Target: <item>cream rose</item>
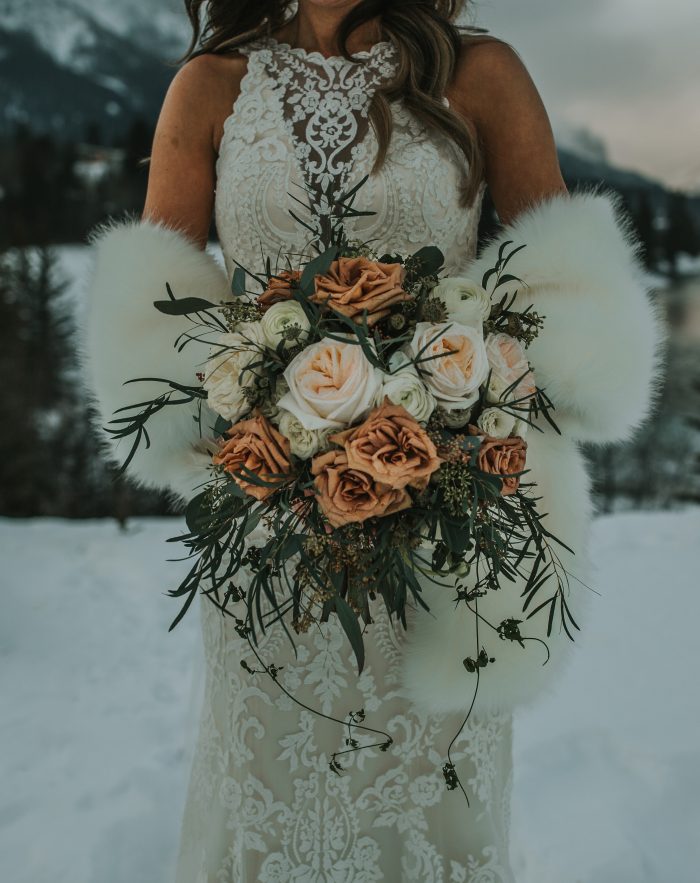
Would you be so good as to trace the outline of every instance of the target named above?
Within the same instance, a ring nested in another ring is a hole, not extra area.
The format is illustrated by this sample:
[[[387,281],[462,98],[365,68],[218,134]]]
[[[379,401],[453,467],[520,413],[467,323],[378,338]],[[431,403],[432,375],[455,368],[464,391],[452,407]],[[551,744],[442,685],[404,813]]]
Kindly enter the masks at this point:
[[[440,405],[446,410],[463,409],[473,404],[479,397],[479,389],[488,376],[488,362],[481,328],[452,322],[436,324],[421,322],[416,325],[414,336],[408,348],[410,354],[416,363],[425,383]]]
[[[359,344],[331,338],[326,338],[309,346],[295,357],[286,368],[284,375],[290,390],[278,400],[278,406],[294,414],[305,429],[341,429],[363,418],[377,402],[381,395],[382,383],[382,372],[367,360]]]
[[[490,314],[491,308],[491,298],[487,291],[475,281],[465,277],[448,277],[438,282],[432,291],[432,296],[437,297],[445,304],[450,318],[461,324],[481,327]]]
[[[278,427],[281,433],[289,440],[291,453],[302,459],[309,459],[322,449],[328,446],[328,435],[333,430],[309,430],[304,427],[296,416],[287,410],[279,410],[277,417]]]
[[[436,406],[436,400],[424,383],[406,354],[400,351],[391,356],[388,367],[392,373],[384,375],[383,390],[383,395],[388,397],[394,404],[403,406],[415,419],[421,423],[427,422]]]
[[[289,346],[297,342],[302,343],[307,339],[310,328],[310,324],[301,304],[293,300],[277,302],[269,307],[260,321],[261,329],[267,345],[275,350],[281,341],[285,340]]]
[[[477,421],[478,427],[487,435],[496,438],[505,438],[509,436],[513,433],[516,422],[515,418],[500,408],[487,408],[481,414]]]
[[[203,387],[208,393],[207,401],[210,407],[225,419],[235,421],[248,409],[247,389],[253,386],[255,379],[255,369],[246,370],[255,361],[259,359],[265,343],[259,322],[248,322],[239,324],[237,331],[219,334],[210,349],[211,356],[205,365]]]
[[[504,333],[490,334],[486,340],[486,351],[491,372],[487,393],[488,402],[496,402],[520,400],[535,394],[535,381],[522,345],[517,339]],[[518,407],[527,409],[528,401],[518,401]]]

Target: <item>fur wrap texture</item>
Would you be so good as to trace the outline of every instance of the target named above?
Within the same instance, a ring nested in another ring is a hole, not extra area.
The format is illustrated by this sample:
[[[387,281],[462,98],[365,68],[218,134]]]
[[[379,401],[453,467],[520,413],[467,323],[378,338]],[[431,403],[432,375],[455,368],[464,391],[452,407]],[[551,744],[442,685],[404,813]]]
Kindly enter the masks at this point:
[[[661,352],[665,334],[639,256],[641,245],[616,193],[591,190],[554,196],[530,207],[492,238],[461,274],[480,283],[484,273],[496,264],[500,245],[512,240],[505,253],[523,243],[527,245],[509,261],[506,271],[525,282],[513,308],[532,306],[544,317],[544,328],[526,351],[538,384],[556,405],[553,417],[562,433],[559,437],[540,417],[541,432],[529,428],[525,481],[534,481],[544,526],[576,553],[553,545],[569,578],[567,602],[580,629],[573,643],[562,630],[557,612],[551,637],[546,635],[548,608],[528,620],[519,613],[525,580],[508,581],[478,600],[478,614],[495,626],[510,616],[525,620],[520,627],[523,636],[545,640],[551,656],[546,666],[547,651],[538,641],[525,641],[525,646],[502,639],[481,622],[477,645],[474,615],[462,604],[454,606],[455,592],[421,578],[430,612],[416,611],[410,621],[403,671],[404,692],[417,704],[433,712],[466,711],[474,695],[476,674],[467,672],[461,660],[476,657],[482,646],[497,661],[480,669],[474,712],[491,708],[512,709],[542,695],[561,674],[573,653],[585,652],[587,611],[595,599],[595,571],[588,548],[592,508],[589,479],[578,441],[605,443],[627,439],[648,417],[661,379]],[[549,580],[529,609],[551,596],[555,583]],[[470,589],[469,578],[460,583]]]
[[[555,546],[569,575],[568,603],[581,630],[574,645],[560,629],[557,615],[552,636],[546,638],[547,610],[521,625],[522,636],[546,639],[552,659],[545,666],[546,650],[538,641],[525,641],[525,649],[480,625],[477,645],[474,616],[462,605],[454,606],[455,590],[420,579],[430,611],[410,610],[402,689],[411,702],[431,712],[466,711],[472,702],[477,675],[466,671],[462,661],[484,647],[497,661],[481,669],[475,712],[491,707],[507,709],[529,702],[545,690],[573,652],[582,652],[586,644],[586,610],[594,600],[595,574],[587,560],[591,505],[589,483],[578,441],[611,442],[628,438],[647,418],[660,374],[660,352],[663,335],[639,258],[640,247],[615,193],[587,191],[549,197],[525,211],[490,240],[480,255],[459,274],[480,282],[484,272],[495,264],[500,245],[507,240],[527,246],[512,258],[506,270],[525,281],[517,306],[532,305],[545,319],[544,328],[527,352],[538,383],[555,404],[554,417],[563,435],[542,424],[544,431],[528,430],[527,479],[537,482],[545,527],[575,550],[575,556]],[[92,235],[94,257],[90,282],[90,302],[81,332],[82,372],[97,409],[96,421],[108,458],[121,465],[131,448],[131,437],[118,443],[102,429],[121,407],[146,400],[165,391],[161,383],[122,384],[131,377],[161,377],[193,384],[205,358],[204,347],[194,343],[177,352],[175,338],[192,327],[186,317],[165,316],[153,307],[153,301],[166,298],[166,281],[177,297],[199,296],[215,302],[230,297],[229,281],[217,261],[176,230],[148,221],[111,222]],[[200,434],[194,407],[166,407],[146,424],[151,446],[141,445],[125,474],[144,486],[169,490],[184,502],[209,478],[210,455]],[[478,613],[494,625],[521,612],[522,582],[507,583],[479,600]],[[203,405],[202,428],[213,426],[216,415]],[[542,588],[542,601],[553,590],[550,582]]]
[[[154,301],[167,299],[166,282],[178,299],[195,295],[215,302],[232,296],[226,274],[213,256],[201,250],[181,232],[150,221],[128,221],[108,223],[94,231],[91,237],[93,255],[88,304],[79,333],[81,372],[96,409],[94,425],[103,446],[103,455],[117,466],[124,463],[135,438],[116,439],[105,430],[116,409],[154,398],[168,390],[165,384],[149,382],[123,384],[128,379],[140,377],[171,379],[190,386],[197,383],[196,371],[201,371],[207,349],[194,341],[178,352],[174,344],[179,335],[193,329],[188,317],[166,316],[153,306]],[[188,501],[210,477],[210,459],[196,421],[197,405],[165,407],[146,422],[149,446],[142,440],[126,472],[137,485],[168,491],[178,500]],[[217,417],[204,403],[202,407],[202,430],[213,425]]]

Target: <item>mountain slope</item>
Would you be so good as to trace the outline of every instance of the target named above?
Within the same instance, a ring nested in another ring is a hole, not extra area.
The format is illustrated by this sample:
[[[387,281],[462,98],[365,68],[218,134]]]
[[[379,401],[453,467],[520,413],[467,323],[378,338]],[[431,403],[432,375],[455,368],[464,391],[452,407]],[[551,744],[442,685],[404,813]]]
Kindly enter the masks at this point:
[[[10,131],[20,122],[39,130],[70,138],[81,137],[87,124],[97,123],[107,137],[122,133],[134,116],[142,116],[151,122],[156,116],[174,69],[167,61],[174,59],[186,49],[187,24],[184,12],[175,13],[172,0],[120,0],[119,5],[81,0],[0,0],[0,133]]]

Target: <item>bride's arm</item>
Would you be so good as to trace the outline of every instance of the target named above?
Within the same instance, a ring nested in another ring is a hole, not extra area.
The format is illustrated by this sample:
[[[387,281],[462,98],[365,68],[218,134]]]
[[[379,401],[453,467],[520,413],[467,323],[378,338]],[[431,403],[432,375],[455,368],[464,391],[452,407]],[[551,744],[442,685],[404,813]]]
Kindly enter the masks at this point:
[[[650,299],[650,283],[640,260],[641,245],[619,195],[599,184],[569,194],[561,176],[552,130],[540,96],[519,56],[506,44],[493,40],[469,47],[460,61],[450,101],[474,122],[484,151],[487,183],[504,229],[494,235],[464,273],[478,281],[496,263],[501,245],[512,240],[508,250],[525,243],[505,270],[526,282],[515,304],[515,309],[531,305],[546,318],[543,330],[527,351],[540,386],[545,388],[556,408],[555,419],[568,437],[601,442],[624,439],[645,420],[660,380],[660,353],[664,334],[661,320]]]
[[[213,206],[216,126],[211,94],[219,95],[208,59],[194,59],[177,74],[169,90],[160,115],[153,146],[146,204],[141,219],[111,220],[91,233],[92,264],[88,290],[88,304],[80,329],[80,358],[84,382],[95,407],[94,424],[105,456],[119,466],[127,459],[135,437],[118,440],[106,430],[117,409],[149,400],[167,391],[166,385],[153,382],[124,384],[128,379],[140,377],[163,378],[194,386],[207,348],[190,342],[179,353],[174,346],[179,335],[193,329],[188,318],[162,315],[152,303],[167,298],[166,282],[176,297],[199,296],[215,302],[230,296],[228,277],[215,259],[205,251]],[[143,438],[125,473],[139,485],[171,491],[178,498],[188,499],[208,477],[210,458],[206,450],[206,433],[216,417],[203,405],[201,435],[196,401],[186,406],[167,406],[147,420],[148,448]]]

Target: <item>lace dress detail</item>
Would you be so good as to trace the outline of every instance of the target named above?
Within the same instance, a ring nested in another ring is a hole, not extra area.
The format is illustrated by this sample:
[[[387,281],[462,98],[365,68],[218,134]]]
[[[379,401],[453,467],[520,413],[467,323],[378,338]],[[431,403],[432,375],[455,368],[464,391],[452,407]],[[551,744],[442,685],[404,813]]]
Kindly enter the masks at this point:
[[[447,791],[442,771],[450,742],[462,723],[461,717],[421,715],[401,694],[400,674],[405,632],[389,620],[380,598],[371,609],[374,622],[365,633],[366,665],[359,679],[350,644],[334,619],[296,637],[297,656],[281,629],[272,627],[260,641],[259,652],[265,663],[279,667],[277,683],[263,673],[250,675],[240,664],[261,668],[233,622],[200,594],[199,604],[206,668],[200,724],[182,826],[176,883],[368,883],[381,880],[390,883],[513,883],[507,852],[513,740],[509,714],[470,720],[453,746],[452,757],[472,803],[469,808],[459,790]],[[329,189],[350,185],[370,171],[376,145],[366,114],[373,88],[393,73],[394,45],[383,41],[351,61],[293,48],[268,38],[247,45],[247,70],[233,112],[226,122],[217,168],[216,220],[227,266],[232,273],[235,259],[252,270],[262,266],[263,255],[306,250],[310,232],[289,213],[298,209],[294,191],[303,186],[310,206],[322,206]],[[379,246],[410,253],[428,242],[442,246],[449,271],[455,273],[474,256],[479,204],[467,211],[457,205],[461,161],[447,140],[426,133],[399,104],[392,105],[395,127],[385,167],[362,187],[357,208],[373,208],[377,214],[351,219],[357,236],[376,238]],[[390,748],[381,750],[386,737],[331,721],[322,714],[345,721],[362,708],[365,725],[392,737]],[[342,755],[340,776],[329,768],[330,756],[347,748],[349,738],[369,747]],[[248,538],[252,544],[265,540],[260,526]],[[300,708],[285,691],[313,710]]]
[[[248,62],[234,110],[226,121],[217,162],[216,222],[229,272],[234,272],[233,256],[247,255],[258,268],[263,253],[272,257],[282,252],[310,255],[312,236],[301,221],[313,226],[312,205],[318,213],[328,209],[327,195],[355,184],[370,173],[378,145],[368,118],[369,101],[378,83],[392,78],[396,63],[396,49],[386,40],[355,56],[361,60],[354,64],[339,56],[326,58],[317,52],[309,53],[265,37],[242,48]],[[384,168],[364,182],[355,206],[373,214],[347,220],[348,234],[409,254],[429,241],[439,243],[444,252],[446,272],[456,273],[474,257],[483,184],[474,206],[469,211],[458,206],[458,190],[467,162],[449,137],[427,132],[400,102],[392,102],[393,134]]]

